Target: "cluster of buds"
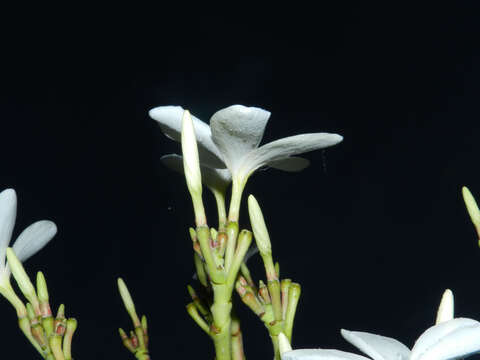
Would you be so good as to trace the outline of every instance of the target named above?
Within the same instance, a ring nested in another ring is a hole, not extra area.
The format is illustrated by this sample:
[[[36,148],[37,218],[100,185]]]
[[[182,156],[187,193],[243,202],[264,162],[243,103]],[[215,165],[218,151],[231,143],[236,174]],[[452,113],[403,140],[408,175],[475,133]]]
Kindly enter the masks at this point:
[[[262,212],[256,199],[251,194],[248,199],[248,204],[250,219],[257,246],[265,268],[267,284],[260,280],[257,288],[254,282],[246,264],[244,262],[241,267],[241,274],[236,282],[236,290],[242,300],[262,321],[268,330],[273,342],[275,351],[275,357],[278,358],[279,354],[278,348],[279,344],[278,336],[282,333],[291,341],[293,325],[295,315],[301,291],[300,285],[291,281],[291,279],[284,279],[280,281],[280,268],[278,263],[274,263],[272,255],[271,242]]]
[[[6,252],[9,266],[16,281],[22,293],[28,301],[25,306],[26,310],[26,314],[19,314],[19,326],[26,337],[41,355],[44,359],[51,360],[72,360],[71,347],[73,335],[77,327],[77,321],[73,318],[65,319],[65,306],[60,304],[55,318],[53,317],[49,301],[49,297],[48,290],[45,278],[42,272],[37,272],[36,285],[36,289],[31,282],[22,265],[11,248],[8,248]]]
[[[267,286],[261,279],[257,288],[251,278],[249,273],[244,272],[242,266],[242,274],[238,279],[236,283],[236,290],[242,301],[245,304],[259,317],[264,324],[273,340],[282,332],[286,335],[289,341],[291,341],[294,318],[301,291],[300,285],[291,281],[291,279],[284,279],[280,281],[280,290],[275,286]],[[280,297],[280,315],[276,314],[276,305],[272,302],[275,297]]]
[[[119,328],[119,333],[123,344],[138,360],[150,360],[148,348],[148,333],[147,320],[144,314],[140,320],[136,312],[134,303],[125,282],[120,277],[117,282],[118,284],[119,292],[125,307],[133,323],[134,330],[130,331],[130,336],[121,328]]]

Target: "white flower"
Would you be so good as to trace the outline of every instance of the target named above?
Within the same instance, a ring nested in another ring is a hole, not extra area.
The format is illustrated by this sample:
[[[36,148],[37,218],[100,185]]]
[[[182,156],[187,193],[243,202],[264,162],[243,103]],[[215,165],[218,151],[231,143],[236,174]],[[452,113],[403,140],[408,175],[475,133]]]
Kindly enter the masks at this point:
[[[16,192],[12,189],[6,189],[0,193],[0,293],[10,301],[15,301],[12,296],[14,296],[10,283],[10,270],[6,261],[6,250],[10,243],[15,222],[16,217],[17,201]],[[33,255],[42,249],[53,237],[57,231],[56,225],[50,221],[44,220],[33,223],[29,226],[18,236],[13,245],[13,250],[20,261],[24,262]]]
[[[411,350],[399,341],[391,338],[365,332],[341,330],[342,336],[353,345],[374,360],[449,360],[466,357],[480,351],[480,321],[464,318],[453,318],[453,295],[449,289],[444,294],[438,311],[437,324],[426,330],[417,340]],[[283,360],[370,360],[369,358],[351,353],[329,349],[300,349],[284,352],[281,356]]]
[[[247,107],[240,105],[233,105],[217,112],[210,118],[210,126],[193,116],[192,118],[197,139],[200,161],[205,166],[219,169],[227,167],[231,174],[233,182],[232,197],[229,214],[230,220],[234,221],[238,220],[238,213],[242,191],[249,176],[260,167],[267,166],[287,171],[300,171],[309,165],[308,160],[293,156],[334,145],[343,140],[339,134],[320,133],[303,134],[284,138],[259,146],[267,123],[270,116],[270,112],[254,107]],[[178,106],[162,106],[150,110],[149,115],[159,123],[164,133],[169,137],[177,141],[180,141],[181,121],[184,110]]]
[[[349,342],[374,360],[450,360],[468,356],[480,351],[480,322],[465,318],[456,318],[433,326],[426,330],[417,340],[411,351],[407,346],[396,340],[391,338],[365,332],[341,330],[342,336]],[[369,358],[351,353],[336,350],[314,349],[301,349],[282,353],[282,360],[370,360]]]

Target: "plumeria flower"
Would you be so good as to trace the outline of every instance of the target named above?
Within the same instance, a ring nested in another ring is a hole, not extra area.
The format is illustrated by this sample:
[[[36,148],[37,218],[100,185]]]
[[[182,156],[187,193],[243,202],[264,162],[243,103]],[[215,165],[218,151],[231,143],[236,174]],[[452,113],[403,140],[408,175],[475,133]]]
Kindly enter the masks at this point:
[[[285,344],[286,351],[281,354],[282,360],[371,360],[427,360],[449,360],[466,357],[480,351],[480,322],[466,318],[453,318],[453,295],[449,289],[444,294],[437,315],[437,323],[425,331],[417,340],[411,350],[399,341],[391,338],[365,332],[341,330],[342,336],[349,342],[370,357],[370,358],[351,353],[332,349],[308,349],[290,350]]]
[[[16,192],[12,189],[6,189],[0,193],[0,293],[11,302],[16,309],[19,316],[25,315],[25,308],[20,299],[16,296],[10,283],[10,277],[11,273],[6,260],[6,251],[11,239],[16,217],[17,201]],[[20,261],[24,262],[33,255],[42,249],[53,237],[57,231],[56,225],[52,221],[43,220],[34,223],[29,226],[18,236],[13,245],[13,250]]]
[[[210,126],[193,116],[194,128],[197,140],[200,162],[205,166],[216,169],[229,168],[232,180],[232,200],[230,204],[229,221],[237,221],[241,196],[244,187],[250,175],[256,170],[262,167],[267,166],[287,171],[300,171],[309,165],[308,160],[294,156],[307,152],[328,147],[339,143],[343,139],[339,134],[321,133],[303,134],[284,138],[259,146],[270,115],[268,111],[254,107],[247,107],[240,105],[233,105],[215,113],[210,120]],[[154,120],[158,121],[164,133],[169,137],[180,142],[181,122],[184,109],[178,106],[162,106],[150,110],[149,114]]]

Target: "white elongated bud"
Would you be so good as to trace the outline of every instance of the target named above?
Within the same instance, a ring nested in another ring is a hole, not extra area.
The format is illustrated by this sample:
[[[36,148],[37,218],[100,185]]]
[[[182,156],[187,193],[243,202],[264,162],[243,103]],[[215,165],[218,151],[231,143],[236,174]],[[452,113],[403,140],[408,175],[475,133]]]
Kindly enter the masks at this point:
[[[196,137],[192,120],[189,111],[185,110],[183,115],[182,122],[181,143],[182,147],[184,171],[188,189],[192,199],[194,209],[196,225],[199,226],[206,226],[206,218],[202,198],[202,183],[199,159]]]
[[[284,352],[292,351],[292,348],[290,343],[287,338],[283,332],[280,332],[278,336],[279,351],[281,356]]]
[[[8,247],[6,251],[7,261],[8,259],[8,265],[21,291],[24,295],[29,301],[32,305],[37,315],[40,313],[39,304],[35,289],[23,266],[20,261],[11,247]]]
[[[261,209],[257,201],[253,195],[249,195],[248,200],[248,207],[250,220],[256,243],[258,248],[261,255],[266,254],[271,254],[271,243],[268,232]]]
[[[140,322],[136,313],[135,306],[129,291],[125,283],[122,278],[118,278],[117,281],[119,292],[125,307],[133,322],[135,327],[136,327],[140,326]]]
[[[454,317],[454,299],[452,291],[450,289],[446,289],[444,293],[441,300],[437,313],[436,321],[436,325],[446,321],[452,320]]]
[[[473,196],[467,187],[464,186],[462,189],[462,193],[464,201],[471,219],[471,220],[476,227],[480,227],[480,211],[474,197]]]
[[[202,193],[202,187],[200,167],[198,151],[196,138],[192,120],[189,111],[185,110],[183,115],[182,122],[181,142],[182,146],[183,159],[184,171],[188,187],[190,192]]]

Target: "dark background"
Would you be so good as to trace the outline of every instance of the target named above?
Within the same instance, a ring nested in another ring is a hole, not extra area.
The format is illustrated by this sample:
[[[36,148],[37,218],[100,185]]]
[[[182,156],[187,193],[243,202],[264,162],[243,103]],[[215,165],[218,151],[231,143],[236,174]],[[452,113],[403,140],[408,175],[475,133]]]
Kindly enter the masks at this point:
[[[297,175],[267,169],[252,177],[245,192],[255,194],[263,208],[270,229],[275,259],[280,260],[282,277],[290,277],[303,285],[294,331],[294,347],[323,347],[354,351],[339,335],[339,328],[368,331],[396,338],[409,346],[434,320],[440,296],[446,287],[455,291],[457,315],[480,319],[480,250],[461,198],[460,187],[467,184],[480,199],[479,126],[480,71],[478,9],[463,2],[443,7],[345,5],[323,5],[314,13],[293,11],[288,17],[271,19],[251,16],[233,24],[227,15],[205,27],[209,20],[183,21],[183,34],[168,25],[149,32],[156,40],[143,46],[142,35],[116,38],[114,32],[88,34],[81,31],[61,40],[58,27],[56,39],[28,30],[12,41],[16,50],[3,49],[10,65],[3,67],[0,106],[0,188],[15,187],[19,200],[16,233],[35,220],[52,219],[60,229],[54,241],[25,264],[28,272],[45,271],[54,307],[65,302],[67,314],[80,320],[72,351],[77,359],[133,358],[119,342],[117,327],[131,328],[117,293],[115,279],[122,275],[132,291],[139,312],[149,316],[152,358],[166,357],[211,359],[214,351],[209,340],[190,319],[183,307],[189,301],[185,287],[193,272],[191,244],[186,230],[194,221],[184,179],[159,165],[160,155],[179,151],[179,145],[164,137],[146,111],[158,105],[181,105],[206,122],[215,111],[233,104],[261,107],[273,112],[263,142],[303,132],[335,132],[344,136],[344,142],[334,148],[307,154],[312,166]],[[253,359],[271,358],[270,342],[263,326],[234,296],[242,316],[246,356]],[[4,300],[0,300],[0,339],[22,359],[37,357],[17,328],[14,312]],[[259,256],[251,260],[256,280],[264,277]],[[206,192],[206,201],[213,220],[213,202]],[[242,226],[250,227],[243,210]]]

